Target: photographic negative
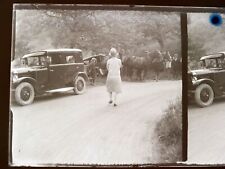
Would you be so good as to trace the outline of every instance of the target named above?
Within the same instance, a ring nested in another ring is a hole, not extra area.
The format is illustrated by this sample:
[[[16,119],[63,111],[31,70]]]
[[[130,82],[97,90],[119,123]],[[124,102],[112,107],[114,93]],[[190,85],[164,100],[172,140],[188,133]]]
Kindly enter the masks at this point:
[[[224,20],[225,16],[224,13],[188,13],[188,64],[188,94],[189,98],[188,117],[188,162],[196,164],[224,164],[225,160],[224,151],[225,146],[224,137],[224,121],[225,117],[224,112],[225,102],[224,98],[225,94],[225,66],[224,62],[225,56],[225,29]]]
[[[85,165],[103,165],[162,164],[175,163],[182,160],[182,68],[181,45],[181,31],[180,14],[176,12],[170,12],[143,10],[116,7],[110,8],[86,7],[71,5],[18,4],[14,6],[14,24],[11,71],[11,108],[13,116],[12,137],[12,158],[11,165],[20,166]]]

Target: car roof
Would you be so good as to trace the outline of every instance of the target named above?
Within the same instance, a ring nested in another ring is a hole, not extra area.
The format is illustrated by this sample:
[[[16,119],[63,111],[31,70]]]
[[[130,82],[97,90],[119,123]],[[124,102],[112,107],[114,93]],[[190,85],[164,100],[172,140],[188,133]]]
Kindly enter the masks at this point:
[[[102,57],[106,57],[106,55],[104,54],[96,54],[98,55],[93,55],[85,58],[83,59],[84,61],[89,60],[92,58]]]
[[[62,48],[60,49],[50,49],[42,50],[34,52],[33,52],[29,54],[24,55],[22,58],[25,58],[37,56],[41,56],[47,54],[53,54],[62,53],[66,54],[65,53],[69,54],[80,53],[83,51],[79,49],[78,49]]]
[[[225,55],[225,52],[220,52],[212,54],[211,54],[201,57],[200,60],[211,59],[219,58],[220,57],[224,55]]]

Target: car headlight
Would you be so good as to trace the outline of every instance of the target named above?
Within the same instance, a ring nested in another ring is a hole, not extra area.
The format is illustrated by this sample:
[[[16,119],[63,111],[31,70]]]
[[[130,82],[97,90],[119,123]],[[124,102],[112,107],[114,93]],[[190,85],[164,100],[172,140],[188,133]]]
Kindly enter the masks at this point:
[[[197,81],[197,77],[196,76],[192,76],[192,82],[193,82]]]
[[[14,82],[18,80],[18,74],[14,74],[13,72],[12,77],[12,81]]]

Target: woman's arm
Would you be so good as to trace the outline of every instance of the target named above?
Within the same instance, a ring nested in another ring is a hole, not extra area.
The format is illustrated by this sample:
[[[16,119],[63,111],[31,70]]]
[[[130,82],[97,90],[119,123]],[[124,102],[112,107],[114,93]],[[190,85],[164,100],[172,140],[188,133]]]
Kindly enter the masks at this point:
[[[118,61],[120,61],[119,64],[120,64],[120,68],[122,68],[123,67],[121,59]]]

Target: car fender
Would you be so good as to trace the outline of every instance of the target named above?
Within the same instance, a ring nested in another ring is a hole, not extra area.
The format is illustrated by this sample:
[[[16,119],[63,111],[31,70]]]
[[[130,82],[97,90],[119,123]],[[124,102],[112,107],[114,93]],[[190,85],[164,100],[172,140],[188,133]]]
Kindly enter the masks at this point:
[[[13,88],[16,88],[19,84],[23,82],[27,82],[32,84],[35,89],[36,87],[36,80],[34,78],[30,77],[22,77],[20,78],[19,78],[15,81],[13,83]]]
[[[211,86],[213,89],[214,91],[214,84],[215,84],[213,80],[205,78],[204,79],[200,79],[193,82],[193,86],[195,89],[201,84],[205,83]]]
[[[79,76],[83,77],[85,80],[86,81],[88,81],[88,77],[86,73],[84,72],[78,72],[76,76],[76,78]]]

